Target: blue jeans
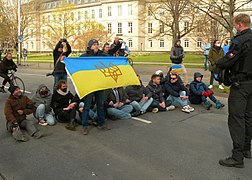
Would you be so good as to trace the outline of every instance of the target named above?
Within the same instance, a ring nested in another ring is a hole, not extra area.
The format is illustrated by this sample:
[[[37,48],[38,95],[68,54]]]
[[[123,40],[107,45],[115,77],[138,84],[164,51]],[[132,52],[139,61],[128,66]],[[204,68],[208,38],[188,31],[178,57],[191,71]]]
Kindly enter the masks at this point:
[[[46,120],[49,126],[50,125],[54,125],[56,121],[55,120],[54,116],[52,114],[48,113],[45,112],[45,106],[44,104],[40,104],[37,108],[35,114],[35,116],[37,119],[42,118]]]
[[[151,98],[147,100],[141,100],[140,102],[134,101],[130,103],[133,107],[134,109],[138,111],[142,111],[144,114],[152,103],[153,102],[153,98]]]
[[[67,73],[65,72],[54,72],[54,88],[60,80],[63,80],[67,82]]]
[[[170,100],[175,107],[176,105],[176,107],[180,105],[183,106],[183,107],[188,105],[188,102],[187,100],[188,99],[184,100],[179,97],[177,97],[170,95],[169,96],[167,99],[168,100]],[[185,91],[181,91],[180,94],[180,96],[186,96],[186,92]]]
[[[113,116],[114,116],[119,119],[130,119],[131,117],[131,113],[130,115],[131,111],[132,113],[133,107],[132,105],[125,105],[119,108],[109,108],[107,109],[108,115]]]
[[[209,67],[208,55],[204,55],[204,70],[207,70],[207,67]]]
[[[89,110],[89,118],[93,120],[97,118],[98,117],[97,112],[97,107],[95,104],[94,108]],[[79,105],[79,108],[84,108],[84,104],[82,101]]]
[[[84,97],[84,106],[82,114],[82,123],[83,127],[87,127],[88,125],[88,120],[90,109],[91,104],[93,99],[93,97],[95,97],[97,108],[98,121],[98,125],[101,126],[105,124],[105,120],[104,103],[104,91],[98,91],[91,93]]]

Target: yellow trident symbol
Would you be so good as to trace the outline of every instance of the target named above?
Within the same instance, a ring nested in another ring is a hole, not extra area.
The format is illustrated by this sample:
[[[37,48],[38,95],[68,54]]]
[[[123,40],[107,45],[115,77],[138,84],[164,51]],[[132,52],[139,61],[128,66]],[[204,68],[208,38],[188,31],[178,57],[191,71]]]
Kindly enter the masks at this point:
[[[123,75],[122,74],[121,70],[118,68],[120,67],[118,67],[111,62],[109,63],[109,67],[108,67],[102,62],[100,62],[101,66],[95,65],[95,67],[103,73],[105,77],[109,77],[113,78],[116,83],[117,81],[119,76]]]

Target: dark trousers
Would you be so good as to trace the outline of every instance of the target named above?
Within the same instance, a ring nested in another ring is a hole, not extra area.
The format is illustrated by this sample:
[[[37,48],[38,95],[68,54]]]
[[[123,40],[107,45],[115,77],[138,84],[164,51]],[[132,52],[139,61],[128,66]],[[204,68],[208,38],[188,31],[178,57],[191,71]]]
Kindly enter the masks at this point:
[[[211,72],[210,81],[210,85],[213,85],[214,78],[214,74],[215,73]],[[220,81],[219,83],[218,81],[219,85],[221,85]]]
[[[61,123],[69,123],[71,119],[75,119],[76,113],[76,108],[73,108],[73,109],[65,111],[65,110],[60,111],[56,117],[57,117],[57,121]]]
[[[82,114],[82,123],[83,127],[87,127],[88,125],[88,120],[90,108],[91,104],[93,100],[93,97],[95,97],[96,104],[97,106],[98,124],[100,126],[104,125],[105,123],[105,119],[104,102],[104,91],[98,91],[91,93],[84,97],[84,106]]]
[[[4,80],[2,84],[4,87],[8,81],[10,84],[10,79],[8,75],[0,72],[0,76],[4,78]]]
[[[252,126],[252,81],[245,81],[247,82],[242,82],[238,87],[236,86],[231,86],[230,91],[230,93],[228,101],[228,108],[229,114],[228,121],[228,125],[230,133],[233,143],[233,149],[232,153],[233,153],[232,157],[236,160],[238,161],[242,161],[244,157],[243,155],[243,151],[249,151],[251,148]]]
[[[193,96],[189,96],[189,101],[193,104],[201,104],[203,102],[204,104],[207,100],[207,97],[206,97],[202,95],[201,96],[199,95],[200,96],[194,95]],[[217,102],[217,100],[214,96],[213,94],[209,96],[209,99],[215,103]]]
[[[161,111],[166,111],[166,108],[164,108],[160,106],[158,101],[154,100],[153,100],[152,104],[151,104],[149,109],[152,110],[154,108],[158,108],[160,112]]]

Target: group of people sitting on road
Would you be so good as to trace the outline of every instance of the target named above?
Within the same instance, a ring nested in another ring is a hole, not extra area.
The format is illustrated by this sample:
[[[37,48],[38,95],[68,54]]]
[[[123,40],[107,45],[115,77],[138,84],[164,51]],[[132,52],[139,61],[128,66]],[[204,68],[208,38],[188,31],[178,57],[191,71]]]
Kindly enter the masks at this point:
[[[161,111],[171,111],[180,106],[183,112],[188,113],[193,112],[194,108],[189,105],[189,101],[193,104],[203,104],[208,111],[212,105],[208,98],[215,103],[215,107],[219,109],[224,105],[214,97],[213,92],[202,82],[203,76],[198,71],[194,75],[194,80],[190,84],[184,83],[179,75],[177,65],[183,63],[180,62],[171,67],[165,77],[161,70],[156,71],[151,77],[151,79],[147,86],[143,85],[139,75],[140,85],[134,85],[126,87],[115,88],[94,92],[80,99],[77,94],[72,94],[68,88],[64,68],[62,61],[62,56],[67,56],[71,53],[70,45],[68,45],[68,51],[63,52],[62,42],[69,43],[65,40],[61,40],[57,45],[54,54],[58,56],[54,58],[56,68],[60,64],[61,72],[53,72],[56,82],[52,92],[46,85],[41,84],[31,99],[22,94],[19,86],[11,85],[9,88],[10,95],[5,104],[4,112],[7,120],[7,128],[12,134],[15,139],[19,141],[27,141],[28,137],[23,134],[20,128],[26,129],[29,135],[35,138],[39,138],[43,135],[39,130],[38,125],[54,125],[58,122],[68,124],[64,127],[69,130],[76,131],[76,124],[82,124],[84,136],[88,134],[92,124],[101,130],[110,130],[106,123],[106,119],[116,120],[117,119],[129,119],[150,112],[157,113]],[[104,51],[99,50],[99,45],[97,40],[92,39],[88,44],[87,52],[80,56],[102,56],[113,55],[121,46],[118,39],[115,40],[115,45],[112,49],[104,47]],[[33,114],[35,118],[32,120],[27,120],[26,115]],[[182,58],[174,54],[173,58]],[[183,65],[183,71],[186,71]]]

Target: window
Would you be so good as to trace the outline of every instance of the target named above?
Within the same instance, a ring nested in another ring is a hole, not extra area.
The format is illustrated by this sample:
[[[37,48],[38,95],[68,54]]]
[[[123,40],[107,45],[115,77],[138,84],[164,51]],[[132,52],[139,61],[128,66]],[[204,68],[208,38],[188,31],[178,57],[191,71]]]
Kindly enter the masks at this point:
[[[92,10],[92,19],[95,19],[95,10]]]
[[[32,38],[34,36],[33,29],[31,29],[30,32],[30,37]]]
[[[72,21],[74,21],[74,13],[72,12],[70,16]]]
[[[35,48],[34,47],[34,43],[32,41],[31,43],[31,49]]]
[[[50,23],[50,15],[48,15],[48,23]]]
[[[77,3],[77,4],[81,4],[81,1],[83,0],[78,0]]]
[[[164,16],[164,10],[160,10],[159,14],[160,16]]]
[[[132,4],[129,4],[128,7],[128,15],[133,15],[133,8]]]
[[[202,47],[202,40],[198,39],[200,40],[197,40],[197,47]]]
[[[148,23],[148,33],[152,33],[152,23]]]
[[[81,20],[81,12],[79,10],[78,15],[78,20]]]
[[[122,32],[122,23],[118,23],[118,33],[121,34]]]
[[[120,5],[118,5],[118,16],[122,16],[122,6]]]
[[[47,9],[50,9],[51,7],[51,3],[47,3]]]
[[[160,33],[164,33],[164,23],[160,22]]]
[[[56,2],[52,2],[52,8],[56,8]]]
[[[112,24],[110,23],[108,23],[108,33],[111,34],[112,34]]]
[[[111,6],[109,6],[108,9],[108,16],[112,16]]]
[[[45,29],[43,29],[42,32],[42,36],[44,39],[45,35]]]
[[[189,22],[187,21],[185,22],[184,23],[184,31],[187,32],[189,31]]]
[[[99,18],[102,18],[102,9],[99,9]]]
[[[148,47],[151,48],[153,47],[153,43],[152,40],[149,40],[148,43]]]
[[[186,40],[184,42],[184,47],[189,47],[189,42],[190,41]]]
[[[159,45],[160,47],[164,47],[165,46],[164,41],[165,40],[160,40]]]
[[[130,39],[128,43],[130,48],[134,47],[133,46],[133,41],[131,40]]]
[[[148,16],[151,16],[152,14],[151,10],[152,9],[148,8]]]
[[[132,22],[128,22],[128,33],[133,33],[133,23]]]
[[[85,11],[84,14],[85,19],[88,19],[88,11]]]
[[[42,18],[42,23],[45,24],[46,20],[45,21],[46,17],[44,15]]]

